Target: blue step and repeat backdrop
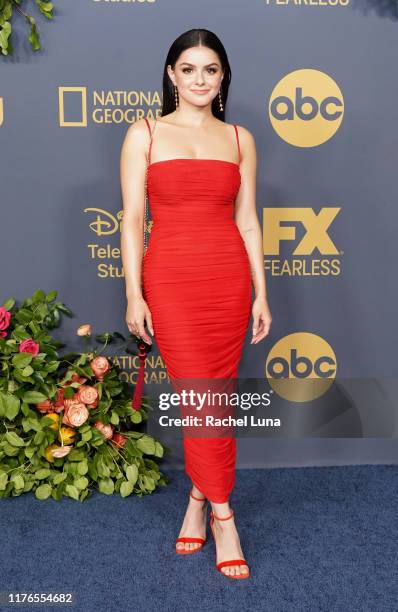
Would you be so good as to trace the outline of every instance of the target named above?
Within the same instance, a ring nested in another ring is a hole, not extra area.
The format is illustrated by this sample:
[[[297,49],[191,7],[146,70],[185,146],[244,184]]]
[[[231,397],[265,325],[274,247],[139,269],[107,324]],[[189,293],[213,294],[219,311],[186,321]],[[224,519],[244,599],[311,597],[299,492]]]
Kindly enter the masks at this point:
[[[21,301],[39,288],[58,291],[58,296],[77,315],[56,332],[74,348],[83,348],[76,337],[77,326],[90,322],[95,333],[117,330],[128,335],[125,319],[126,304],[120,250],[122,207],[119,173],[120,150],[128,125],[143,117],[160,115],[163,65],[172,40],[188,29],[202,27],[214,31],[225,45],[233,71],[226,120],[248,128],[256,138],[258,159],[257,212],[263,231],[264,263],[273,324],[267,340],[250,346],[251,325],[240,365],[240,378],[249,385],[269,383],[287,420],[279,432],[239,438],[238,466],[329,465],[348,463],[396,463],[398,454],[396,405],[397,375],[397,152],[398,148],[396,59],[398,50],[397,3],[362,0],[263,1],[209,0],[71,0],[55,4],[54,21],[44,20],[32,3],[28,10],[37,17],[43,50],[32,53],[23,19],[13,18],[14,54],[0,59],[1,303],[11,295]],[[157,395],[168,374],[156,345],[147,360],[145,393]],[[127,380],[135,382],[139,360],[123,352],[115,353]],[[292,379],[313,381],[300,395],[277,379],[283,373]],[[181,445],[175,440],[169,464],[182,465]]]

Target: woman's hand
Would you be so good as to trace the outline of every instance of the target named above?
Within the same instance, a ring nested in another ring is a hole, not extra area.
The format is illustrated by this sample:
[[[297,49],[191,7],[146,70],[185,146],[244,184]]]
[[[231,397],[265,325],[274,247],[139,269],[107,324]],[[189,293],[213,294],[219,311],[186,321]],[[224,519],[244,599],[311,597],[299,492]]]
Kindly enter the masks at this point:
[[[141,297],[136,299],[132,298],[129,299],[126,314],[126,321],[129,331],[135,335],[140,337],[142,340],[148,344],[152,344],[152,340],[146,332],[144,327],[145,321],[150,332],[153,336],[154,334],[151,314],[148,306],[145,300]]]
[[[268,335],[272,320],[271,312],[270,312],[266,298],[256,298],[253,303],[252,309],[253,321],[253,335],[251,343],[257,343]]]

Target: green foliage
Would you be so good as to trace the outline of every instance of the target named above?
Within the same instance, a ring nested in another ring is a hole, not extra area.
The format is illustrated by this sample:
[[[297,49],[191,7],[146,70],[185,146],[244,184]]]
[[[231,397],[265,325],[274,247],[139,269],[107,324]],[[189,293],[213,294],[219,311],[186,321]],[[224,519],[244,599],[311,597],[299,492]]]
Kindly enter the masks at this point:
[[[40,37],[36,21],[34,17],[26,12],[23,7],[28,3],[23,0],[0,0],[0,50],[3,55],[12,55],[14,50],[12,43],[12,22],[15,12],[27,22],[29,30],[28,39],[33,51],[41,50]],[[45,2],[42,0],[35,0],[34,3],[41,14],[48,20],[52,20],[54,16],[53,11],[54,6],[52,2]]]
[[[65,345],[51,336],[49,330],[58,326],[62,315],[72,316],[71,311],[61,302],[56,302],[57,292],[46,293],[40,289],[18,307],[11,297],[0,309],[0,498],[20,495],[32,491],[39,500],[51,498],[58,500],[65,496],[78,501],[86,500],[94,488],[107,495],[116,493],[124,497],[150,494],[159,486],[168,484],[157,463],[168,449],[148,434],[136,429],[147,420],[148,397],[138,412],[132,408],[130,387],[120,378],[121,370],[116,360],[107,359],[109,368],[103,377],[97,378],[93,364],[98,356],[104,359],[98,350],[70,353],[60,356],[57,350]],[[65,400],[73,400],[81,406],[84,401],[77,396],[80,390],[96,395],[96,402],[82,406],[87,419],[78,427],[62,422],[68,410]],[[125,338],[120,334],[114,332],[97,335],[95,340],[108,344]],[[113,438],[106,437],[102,429],[105,425]],[[53,450],[65,455],[57,457],[52,454]]]

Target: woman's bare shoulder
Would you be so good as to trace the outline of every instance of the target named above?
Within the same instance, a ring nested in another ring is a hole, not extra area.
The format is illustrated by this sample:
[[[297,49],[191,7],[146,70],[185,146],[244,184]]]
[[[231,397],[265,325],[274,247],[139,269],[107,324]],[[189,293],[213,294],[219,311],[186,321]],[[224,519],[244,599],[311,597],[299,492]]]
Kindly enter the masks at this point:
[[[148,143],[150,142],[150,135],[147,123],[146,124],[145,117],[136,121],[129,126],[126,131],[123,144],[123,151],[127,151],[133,155],[141,151],[146,151],[148,147]],[[152,130],[151,120],[148,119]]]
[[[253,141],[254,139],[254,137],[252,133],[246,127],[239,124],[235,124],[237,128],[238,130],[239,136],[244,138],[248,140],[252,139]],[[232,127],[234,124],[231,124]]]

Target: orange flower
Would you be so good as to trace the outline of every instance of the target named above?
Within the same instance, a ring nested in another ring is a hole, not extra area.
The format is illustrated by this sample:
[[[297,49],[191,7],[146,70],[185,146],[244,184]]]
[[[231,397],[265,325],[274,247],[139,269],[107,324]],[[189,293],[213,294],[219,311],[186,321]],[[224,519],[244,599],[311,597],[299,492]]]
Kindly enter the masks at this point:
[[[110,368],[109,362],[107,358],[102,356],[97,356],[89,363],[96,377],[100,381],[102,381],[104,376]]]
[[[114,429],[112,425],[106,425],[100,421],[97,421],[94,426],[96,428],[104,435],[105,439],[109,439],[112,438]]]
[[[79,326],[79,328],[77,330],[77,335],[80,336],[90,336],[92,331],[91,326],[90,324],[86,324]]]
[[[87,407],[82,403],[75,403],[77,402],[71,404],[65,408],[64,415],[62,421],[63,424],[73,427],[79,427],[88,420],[89,414]]]
[[[36,408],[39,412],[44,413],[50,412],[54,412],[54,407],[53,402],[49,399],[47,399],[42,402],[36,404]]]
[[[51,452],[54,458],[62,458],[69,454],[69,453],[72,449],[72,445],[63,445],[65,446],[54,448],[51,451]]]
[[[124,447],[127,442],[128,438],[119,433],[114,433],[110,441],[116,446],[119,447]]]
[[[79,388],[75,397],[79,400],[78,401],[90,406],[96,403],[99,395],[98,391],[95,387],[87,385],[83,385]]]

